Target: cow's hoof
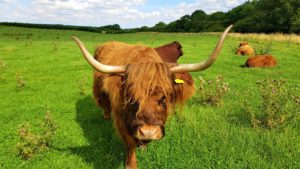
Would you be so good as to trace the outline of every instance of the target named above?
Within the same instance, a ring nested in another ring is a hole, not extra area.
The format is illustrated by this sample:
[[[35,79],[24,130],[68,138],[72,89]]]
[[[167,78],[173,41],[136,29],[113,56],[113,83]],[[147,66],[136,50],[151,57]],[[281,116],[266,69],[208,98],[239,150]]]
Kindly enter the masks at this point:
[[[132,166],[126,165],[125,169],[137,169],[137,167],[136,166]]]

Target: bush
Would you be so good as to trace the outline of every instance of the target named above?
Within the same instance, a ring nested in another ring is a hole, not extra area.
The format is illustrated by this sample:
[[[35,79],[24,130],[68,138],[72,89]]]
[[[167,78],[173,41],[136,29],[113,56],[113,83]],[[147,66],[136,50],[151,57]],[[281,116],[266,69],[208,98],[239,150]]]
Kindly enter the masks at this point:
[[[83,76],[79,81],[79,91],[80,95],[86,95],[87,91],[86,87],[88,78],[87,76]]]
[[[5,62],[3,61],[5,60],[0,59],[0,81],[3,77],[1,76],[3,75],[5,71],[7,66]]]
[[[294,96],[286,89],[285,85],[286,81],[284,80],[276,80],[269,78],[268,79],[257,81],[258,88],[260,93],[260,98],[261,98],[257,113],[256,114],[254,109],[249,107],[256,107],[250,105],[249,102],[246,102],[244,110],[250,119],[252,127],[261,127],[271,129],[285,126],[289,122],[296,118],[299,114],[300,101],[299,96]]]
[[[254,47],[256,55],[263,55],[270,54],[272,50],[272,47],[273,45],[271,41],[267,44],[262,44],[254,45]]]
[[[26,82],[23,77],[21,73],[16,73],[16,85],[17,89],[21,89],[25,87],[26,83]]]
[[[4,60],[0,59],[0,71],[4,71],[6,68],[6,62],[5,64]]]
[[[19,155],[24,159],[29,159],[35,154],[43,151],[49,147],[52,139],[54,135],[56,128],[55,126],[52,118],[49,111],[48,111],[45,116],[44,122],[41,124],[42,132],[39,134],[35,134],[30,131],[30,125],[27,123],[21,124],[19,127],[19,132],[20,140],[18,144],[17,143],[17,148],[19,152]]]
[[[210,80],[208,81],[207,81],[200,77],[200,83],[199,88],[196,92],[196,97],[197,102],[202,104],[214,106],[219,106],[223,103],[223,99],[224,97],[230,90],[228,83],[226,82],[225,81],[223,76],[219,75],[220,76],[217,76],[215,81]]]

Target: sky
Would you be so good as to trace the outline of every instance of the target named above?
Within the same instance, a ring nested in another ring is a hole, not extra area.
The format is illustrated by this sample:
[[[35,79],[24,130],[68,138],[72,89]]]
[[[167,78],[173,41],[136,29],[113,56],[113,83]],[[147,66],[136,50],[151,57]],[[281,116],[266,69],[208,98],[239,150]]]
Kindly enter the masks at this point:
[[[118,24],[123,28],[133,28],[145,26],[152,26],[161,21],[168,23],[176,20],[185,15],[191,15],[196,10],[200,9],[209,14],[218,11],[226,12],[235,7],[245,2],[247,0],[0,0],[0,22],[17,22],[30,23],[53,24],[75,25],[86,26],[101,26],[113,24]]]

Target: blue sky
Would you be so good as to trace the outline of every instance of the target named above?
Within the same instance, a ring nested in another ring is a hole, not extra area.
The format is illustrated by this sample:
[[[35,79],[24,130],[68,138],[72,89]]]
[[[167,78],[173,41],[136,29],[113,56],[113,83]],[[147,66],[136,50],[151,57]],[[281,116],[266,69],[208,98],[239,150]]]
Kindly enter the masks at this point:
[[[118,24],[123,28],[129,28],[145,26],[152,26],[161,21],[168,23],[177,19],[184,15],[189,14],[198,9],[204,10],[207,13],[212,13],[218,11],[222,11],[226,12],[231,9],[245,2],[247,0],[167,0],[88,0],[0,0],[0,22],[21,22],[58,24],[73,25],[98,26],[113,24]]]

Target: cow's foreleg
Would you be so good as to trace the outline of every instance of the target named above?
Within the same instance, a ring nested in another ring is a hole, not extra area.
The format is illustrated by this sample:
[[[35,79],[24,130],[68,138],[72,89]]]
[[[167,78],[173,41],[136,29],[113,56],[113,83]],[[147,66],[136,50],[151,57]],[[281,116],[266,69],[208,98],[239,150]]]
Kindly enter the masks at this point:
[[[125,145],[127,154],[126,165],[126,169],[137,169],[136,150],[136,146],[137,147],[136,143],[132,136],[129,135],[125,133],[121,133],[121,135]]]
[[[132,148],[127,148],[127,154],[126,165],[126,169],[137,169],[137,165],[136,154],[136,147],[130,147]]]
[[[133,137],[128,134],[128,131],[127,131],[125,126],[122,121],[121,122],[119,118],[114,118],[115,127],[117,128],[120,135],[124,143],[126,150],[127,155],[126,158],[126,165],[125,163],[126,169],[137,169],[136,151],[137,144]]]

